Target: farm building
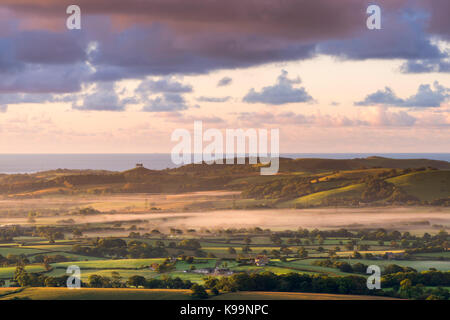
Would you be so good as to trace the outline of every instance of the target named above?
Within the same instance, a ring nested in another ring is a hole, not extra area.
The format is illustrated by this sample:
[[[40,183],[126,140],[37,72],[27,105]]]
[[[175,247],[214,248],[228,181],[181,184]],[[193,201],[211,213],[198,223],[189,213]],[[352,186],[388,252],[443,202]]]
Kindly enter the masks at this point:
[[[266,255],[258,255],[254,260],[254,264],[258,266],[263,266],[267,265],[270,261],[270,257],[269,259]]]

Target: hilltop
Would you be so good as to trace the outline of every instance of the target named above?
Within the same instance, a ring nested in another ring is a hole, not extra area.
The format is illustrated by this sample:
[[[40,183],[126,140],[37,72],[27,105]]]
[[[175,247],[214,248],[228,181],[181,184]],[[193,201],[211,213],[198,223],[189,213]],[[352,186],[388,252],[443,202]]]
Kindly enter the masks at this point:
[[[247,164],[243,165],[222,165],[192,164],[173,169],[151,170],[141,166],[121,172],[61,169],[31,174],[0,175],[0,195],[16,198],[39,197],[55,194],[66,195],[90,194],[139,193],[178,193],[200,191],[225,190],[241,191],[244,198],[253,199],[265,199],[266,205],[280,207],[306,207],[340,205],[349,206],[374,205],[414,204],[429,205],[448,205],[450,197],[450,162],[422,159],[394,159],[379,157],[350,159],[297,159],[281,158],[279,174],[272,176],[263,176],[259,174],[260,165]]]

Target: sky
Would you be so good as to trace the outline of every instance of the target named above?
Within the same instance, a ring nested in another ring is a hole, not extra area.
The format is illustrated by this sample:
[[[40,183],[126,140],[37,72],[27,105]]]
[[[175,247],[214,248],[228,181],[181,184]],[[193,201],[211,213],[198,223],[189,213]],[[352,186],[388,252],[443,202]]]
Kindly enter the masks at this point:
[[[172,131],[181,128],[192,131],[194,122],[202,119],[204,128],[231,129],[280,129],[280,153],[392,153],[450,152],[450,0],[339,0],[226,0],[76,0],[0,0],[0,153],[168,153],[175,144],[171,139]],[[381,6],[381,30],[368,30],[366,8],[372,4]],[[77,4],[81,10],[81,30],[68,30],[66,7]]]

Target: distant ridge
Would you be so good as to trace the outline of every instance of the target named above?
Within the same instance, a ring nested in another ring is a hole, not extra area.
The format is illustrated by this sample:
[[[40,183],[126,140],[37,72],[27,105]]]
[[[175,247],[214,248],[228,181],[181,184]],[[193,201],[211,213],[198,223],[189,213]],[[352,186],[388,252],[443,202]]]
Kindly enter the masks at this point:
[[[280,158],[279,173],[273,176],[260,176],[260,165],[249,164],[247,157],[245,165],[237,164],[191,164],[172,169],[154,170],[146,168],[140,163],[134,168],[120,172],[115,172],[100,170],[54,170],[32,174],[0,175],[0,193],[7,197],[20,198],[30,198],[56,194],[60,195],[134,193],[177,193],[201,191],[230,190],[242,192],[242,196],[249,199],[268,200],[271,206],[285,206],[296,207],[346,205],[356,206],[369,203],[428,205],[447,205],[450,201],[450,162],[425,159],[394,159],[377,156],[364,158],[344,159]]]

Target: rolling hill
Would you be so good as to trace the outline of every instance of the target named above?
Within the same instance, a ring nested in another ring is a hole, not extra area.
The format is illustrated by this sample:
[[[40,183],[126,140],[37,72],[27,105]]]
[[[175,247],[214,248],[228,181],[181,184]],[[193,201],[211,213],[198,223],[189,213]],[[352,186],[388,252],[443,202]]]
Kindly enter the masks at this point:
[[[138,167],[122,172],[99,171],[59,170],[30,174],[0,175],[0,195],[11,198],[37,198],[52,195],[103,194],[126,193],[179,193],[201,191],[224,190],[242,191],[243,198],[271,200],[278,207],[296,207],[348,205],[354,206],[371,204],[382,205],[399,204],[448,205],[450,201],[450,162],[424,159],[392,159],[380,157],[335,160],[331,159],[296,159],[280,158],[280,172],[274,176],[261,176],[258,165],[229,165],[192,164],[173,169],[154,170]]]

